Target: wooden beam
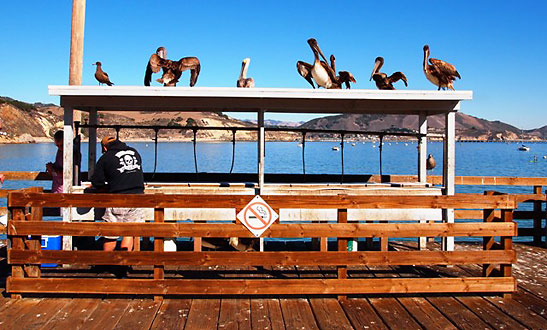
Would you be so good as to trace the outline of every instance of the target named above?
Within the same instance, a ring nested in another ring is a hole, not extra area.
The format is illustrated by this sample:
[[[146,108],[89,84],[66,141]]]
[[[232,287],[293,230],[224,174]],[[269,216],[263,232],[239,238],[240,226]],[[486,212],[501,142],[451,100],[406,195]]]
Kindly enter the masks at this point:
[[[516,290],[516,280],[512,277],[484,278],[471,277],[465,278],[378,278],[356,279],[238,279],[222,280],[200,279],[167,279],[163,280],[141,279],[51,278],[29,279],[8,277],[6,291],[12,293],[65,293],[88,294],[126,294],[159,295],[284,295],[329,294],[353,294],[412,293],[485,292],[512,292]]]
[[[296,238],[303,237],[412,237],[426,236],[431,237],[459,236],[466,237],[501,236],[517,236],[517,223],[507,222],[490,223],[378,223],[366,224],[362,223],[306,224],[281,224],[275,223],[262,234],[263,237],[277,237],[281,238],[292,237]],[[201,224],[185,223],[124,223],[84,222],[78,223],[60,222],[24,221],[10,221],[8,231],[9,235],[59,235],[82,236],[129,236],[164,237],[255,237],[247,229],[239,224],[225,223],[205,223]]]
[[[481,194],[458,194],[453,196],[418,196],[414,195],[394,196],[361,195],[357,196],[341,195],[331,196],[299,195],[298,197],[285,195],[266,195],[262,196],[266,202],[275,208],[348,209],[378,209],[389,208],[402,209],[425,208],[459,208],[474,209],[478,208],[507,209],[516,208],[516,204],[512,195],[485,196]],[[9,206],[86,207],[114,207],[173,208],[243,208],[253,197],[248,195],[199,195],[177,194],[138,194],[134,195],[104,194],[43,194],[28,192],[15,191],[10,193]]]
[[[335,251],[323,252],[315,251],[295,252],[291,251],[277,252],[243,252],[221,251],[200,252],[184,251],[170,252],[156,251],[136,251],[129,253],[122,251],[107,252],[103,251],[72,251],[50,250],[32,251],[8,250],[8,263],[13,264],[30,264],[49,263],[79,265],[141,265],[234,266],[315,266],[319,265],[330,266],[343,266],[348,265],[357,266],[366,265],[370,266],[385,265],[460,265],[490,263],[503,263],[508,264],[516,262],[516,254],[514,250],[471,251],[392,251],[388,252],[374,251]]]
[[[84,39],[85,17],[85,8],[86,0],[73,0],[72,15],[71,43],[70,56],[69,85],[82,85],[82,80],[83,57]]]

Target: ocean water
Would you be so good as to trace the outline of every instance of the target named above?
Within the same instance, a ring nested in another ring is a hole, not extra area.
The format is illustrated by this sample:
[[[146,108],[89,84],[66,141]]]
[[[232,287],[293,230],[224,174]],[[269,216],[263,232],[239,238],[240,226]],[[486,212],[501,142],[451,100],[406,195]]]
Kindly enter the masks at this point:
[[[481,143],[460,142],[456,143],[456,175],[475,176],[546,177],[547,171],[547,143],[525,143],[532,149],[528,152],[518,151],[519,143],[503,143],[497,142]],[[0,144],[0,171],[44,171],[46,163],[54,160],[56,148],[52,142],[40,144]],[[333,146],[341,147],[339,141],[324,141],[320,142],[307,142],[305,148],[306,174],[341,174],[342,164],[342,151],[332,151]],[[265,168],[267,173],[302,173],[302,148],[298,142],[266,142]],[[344,174],[379,174],[379,152],[378,143],[355,141],[344,143]],[[382,166],[384,174],[417,174],[417,142],[393,142],[385,141],[382,153]],[[158,144],[157,165],[156,172],[195,172],[194,162],[193,143],[189,142],[163,142]],[[232,160],[232,142],[198,142],[196,147],[198,172],[229,172]],[[234,172],[249,173],[257,171],[257,144],[253,142],[237,142],[235,150]],[[532,193],[532,187],[505,186],[456,186],[456,192],[469,193],[481,193],[485,190],[494,190],[511,193]],[[129,145],[136,148],[142,154],[144,171],[152,173],[154,166],[154,142],[130,142]],[[437,167],[428,174],[435,175],[442,175],[442,142],[429,142],[428,151],[437,159]],[[14,189],[39,185],[49,188],[50,182],[6,181],[3,188]],[[87,143],[82,143],[82,170],[87,171]],[[518,226],[527,227],[531,226],[531,221],[521,221]],[[531,210],[531,205],[522,203],[521,210]],[[5,199],[0,199],[0,206],[5,206]]]

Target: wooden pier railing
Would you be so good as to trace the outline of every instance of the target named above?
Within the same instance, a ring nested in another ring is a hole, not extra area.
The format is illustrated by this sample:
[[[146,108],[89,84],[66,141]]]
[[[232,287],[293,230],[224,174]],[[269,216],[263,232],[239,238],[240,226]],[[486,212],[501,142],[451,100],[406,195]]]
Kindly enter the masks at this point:
[[[309,222],[287,223],[278,220],[261,236],[281,238],[321,238],[320,251],[260,252],[201,252],[200,237],[254,237],[240,222],[168,222],[164,221],[165,210],[169,208],[225,208],[242,209],[254,196],[242,195],[186,195],[164,194],[143,195],[77,194],[49,194],[28,191],[9,192],[8,206],[12,216],[8,225],[8,236],[12,243],[8,251],[8,262],[12,268],[12,274],[7,281],[7,291],[14,296],[30,293],[93,294],[134,294],[153,295],[160,299],[165,295],[294,295],[321,294],[338,295],[341,299],[351,294],[474,292],[510,293],[516,290],[516,282],[511,272],[512,263],[517,261],[511,238],[517,233],[517,225],[513,221],[514,197],[507,195],[462,194],[453,196],[288,196],[272,195],[262,196],[267,203],[278,211],[285,208],[336,209],[338,215],[336,223],[313,223]],[[200,266],[337,266],[337,278],[303,279],[287,278],[211,279],[165,278],[164,268],[168,265]],[[348,222],[348,209],[382,208],[483,209],[484,221],[459,223],[378,223]],[[379,237],[387,242],[388,238],[440,236],[484,237],[485,242],[483,251],[390,251],[386,248],[381,251],[347,251],[347,239],[363,237]],[[348,267],[355,265],[454,265],[459,264],[484,264],[484,277],[438,278],[347,278]],[[39,243],[40,235],[99,236],[109,235],[155,237],[154,251],[76,251],[42,250]],[[42,207],[137,207],[154,209],[154,220],[146,223],[62,222],[42,221]],[[154,278],[124,279],[100,278],[56,277],[49,273],[47,278],[41,277],[40,263],[52,263],[74,265],[149,265],[154,267]],[[194,251],[163,252],[163,237],[194,237]],[[327,238],[337,238],[337,251],[328,251]]]

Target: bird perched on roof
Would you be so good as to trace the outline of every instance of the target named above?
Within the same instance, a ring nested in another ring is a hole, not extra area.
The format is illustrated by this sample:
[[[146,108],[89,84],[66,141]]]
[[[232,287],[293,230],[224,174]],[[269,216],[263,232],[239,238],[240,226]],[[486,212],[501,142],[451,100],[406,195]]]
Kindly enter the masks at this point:
[[[430,50],[428,45],[423,46],[424,55],[423,68],[426,78],[432,83],[437,86],[439,91],[442,88],[448,88],[454,90],[453,86],[453,82],[457,78],[461,79],[461,77],[454,65],[434,58],[429,58],[429,54]],[[429,59],[429,65],[428,62],[428,57]]]
[[[346,71],[340,71],[345,73],[341,76],[337,76],[334,65],[334,56],[331,56],[331,65],[329,65],[327,60],[319,47],[317,41],[313,38],[311,38],[307,41],[314,54],[314,63],[310,64],[302,61],[297,61],[297,71],[315,89],[314,81],[320,87],[328,89],[340,89],[344,82],[349,89],[349,82],[356,82],[352,74]]]
[[[159,47],[154,55],[152,54],[147,65],[144,81],[144,86],[150,86],[150,84],[152,73],[157,73],[161,69],[163,69],[163,76],[155,81],[164,84],[164,86],[175,86],[184,71],[189,70],[191,71],[190,83],[190,87],[192,87],[196,84],[200,71],[200,60],[196,57],[186,57],[182,58],[178,61],[173,61],[166,59],[167,50],[163,47]]]
[[[91,65],[96,65],[96,68],[95,77],[99,83],[99,85],[103,84],[107,84],[108,86],[112,86],[113,84],[109,79],[109,77],[107,73],[102,70],[102,63],[98,61],[95,63]]]
[[[402,80],[407,87],[408,85],[406,76],[401,72],[394,72],[391,76],[387,76],[387,74],[380,72],[380,70],[384,63],[384,57],[377,57],[375,60],[375,65],[371,75],[370,80],[374,79],[376,85],[378,89],[383,90],[395,90],[393,83],[398,82],[396,81]]]
[[[429,154],[426,163],[426,169],[429,170],[433,170],[436,166],[436,162],[432,155],[433,154]]]
[[[247,72],[249,66],[250,60],[250,58],[245,58],[242,62],[241,72],[236,85],[237,87],[246,88],[254,88],[254,79],[252,78],[246,78]]]
[[[346,88],[347,89],[351,89],[350,82],[356,83],[356,81],[353,75],[348,71],[339,71],[337,76],[336,77],[337,81],[335,83],[336,88],[342,88],[342,84],[345,84]],[[335,56],[331,54],[330,59],[331,67],[336,73],[335,62]]]

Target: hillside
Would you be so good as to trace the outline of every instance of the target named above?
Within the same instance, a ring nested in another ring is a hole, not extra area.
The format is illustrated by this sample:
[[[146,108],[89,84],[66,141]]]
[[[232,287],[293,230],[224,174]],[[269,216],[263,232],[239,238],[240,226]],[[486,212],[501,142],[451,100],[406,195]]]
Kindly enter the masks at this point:
[[[0,143],[23,143],[49,141],[55,131],[62,128],[62,108],[51,104],[35,103],[31,104],[0,96],[0,134]],[[191,126],[210,127],[251,127],[255,125],[252,121],[241,121],[222,114],[210,112],[164,112],[160,113],[138,112],[100,112],[99,117],[99,124],[124,124],[128,125],[169,126],[174,128],[159,130],[159,138],[163,141],[190,141],[193,137],[193,130],[184,130],[179,128]],[[399,130],[416,130],[418,126],[418,115],[372,115],[344,114],[313,119],[303,124],[287,122],[267,121],[267,126],[301,127],[311,129],[356,130],[370,131]],[[509,140],[547,140],[547,126],[532,130],[523,130],[499,121],[490,121],[478,118],[462,113],[456,113],[456,137],[462,140],[498,141]],[[140,130],[121,129],[120,134],[121,140],[152,140],[154,136],[154,129]],[[198,131],[197,139],[203,141],[232,141],[232,131],[203,131]],[[267,140],[290,141],[300,139],[300,134],[287,132],[273,132],[266,135]],[[431,132],[442,132],[444,125],[442,115],[429,117],[428,123]],[[256,139],[256,133],[240,131],[235,135],[238,141]],[[109,134],[116,134],[114,129],[100,129],[98,133],[99,137]],[[309,139],[321,139],[321,135],[309,136]],[[82,122],[87,123],[87,114],[83,113]],[[82,131],[85,139],[87,130]]]
[[[393,115],[345,114],[341,115],[331,116],[314,119],[300,126],[304,128],[319,129],[381,131],[398,129],[411,130],[417,130],[419,117],[416,115]],[[456,113],[456,133],[457,139],[464,140],[496,141],[525,139],[526,140],[543,140],[547,139],[547,126],[538,129],[523,131],[511,125],[498,121],[490,121],[471,116],[463,113]],[[428,118],[429,131],[441,133],[444,128],[444,120],[442,115],[436,115]]]

